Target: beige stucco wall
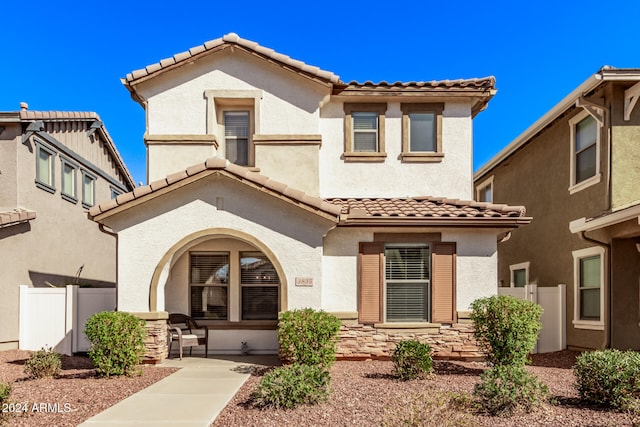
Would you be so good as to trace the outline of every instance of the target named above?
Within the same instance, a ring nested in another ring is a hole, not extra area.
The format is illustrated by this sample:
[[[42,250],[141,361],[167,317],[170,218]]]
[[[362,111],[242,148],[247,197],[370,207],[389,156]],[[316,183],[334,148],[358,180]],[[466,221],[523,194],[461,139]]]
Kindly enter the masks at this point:
[[[183,170],[187,167],[200,163],[204,163],[204,160],[216,156],[217,150],[213,144],[200,144],[181,141],[173,143],[163,143],[153,142],[147,144],[147,175],[149,183],[165,178],[169,174]]]
[[[256,145],[256,167],[260,168],[260,173],[276,181],[288,183],[296,189],[303,191],[308,194],[317,197],[319,194],[319,153],[320,149],[319,145],[313,144],[295,144],[288,143],[284,144],[264,144]]]
[[[456,242],[457,253],[456,260],[456,307],[458,311],[466,311],[470,309],[470,305],[475,299],[497,294],[496,277],[497,260],[496,231],[490,230],[416,228],[410,232],[421,233],[441,233],[441,240],[447,242]],[[358,254],[359,242],[374,241],[374,233],[407,233],[408,229],[396,228],[354,228],[338,228],[331,231],[324,240],[325,246],[322,269],[323,273],[322,308],[328,311],[341,312],[357,312]]]
[[[35,183],[35,149],[32,140],[24,145],[21,140],[20,126],[8,126],[0,137],[1,160],[0,189],[0,207],[5,208],[21,207],[36,211],[36,219],[26,223],[0,228],[0,314],[0,348],[17,348],[19,321],[19,285],[46,286],[45,281],[57,285],[73,281],[78,269],[83,266],[79,282],[113,286],[116,278],[116,241],[114,237],[101,232],[96,223],[88,219],[81,202],[81,174],[78,168],[76,177],[78,202],[73,204],[61,197],[61,164],[59,155],[54,158],[54,184],[56,191],[52,194],[37,187]],[[111,197],[110,184],[98,176],[95,189],[96,201],[107,200]],[[84,140],[97,153],[105,154],[99,144],[91,144]],[[13,152],[15,156],[4,155]]]

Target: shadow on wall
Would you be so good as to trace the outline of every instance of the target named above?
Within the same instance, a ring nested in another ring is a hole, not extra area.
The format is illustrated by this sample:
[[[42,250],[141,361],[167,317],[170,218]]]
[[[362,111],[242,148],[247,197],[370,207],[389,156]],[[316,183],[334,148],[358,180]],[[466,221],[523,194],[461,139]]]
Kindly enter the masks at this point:
[[[0,240],[9,237],[14,236],[19,234],[23,234],[31,231],[31,226],[29,222],[25,222],[27,223],[22,223],[6,227],[0,228]]]
[[[115,288],[115,282],[110,282],[79,277],[79,279],[73,276],[61,275],[56,274],[32,271],[29,271],[29,276],[34,287],[63,287],[67,285],[78,285],[82,288]]]

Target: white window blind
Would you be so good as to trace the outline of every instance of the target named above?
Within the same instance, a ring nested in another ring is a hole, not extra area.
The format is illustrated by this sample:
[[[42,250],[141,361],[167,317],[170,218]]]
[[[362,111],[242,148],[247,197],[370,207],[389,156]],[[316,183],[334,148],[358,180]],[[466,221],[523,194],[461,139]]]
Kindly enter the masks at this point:
[[[229,272],[229,253],[191,253],[190,259],[191,316],[195,318],[201,318],[221,320],[228,320],[228,294]]]
[[[435,114],[431,113],[412,113],[409,116],[410,127],[409,125],[410,147],[410,152],[436,152]]]
[[[391,322],[396,321],[429,321],[430,280],[430,258],[428,245],[386,245],[385,250],[385,273],[386,295],[386,320]]]
[[[575,170],[575,182],[579,183],[595,175],[596,173],[597,146],[596,141],[597,124],[593,116],[589,116],[576,124],[575,137],[575,161],[576,165]]]
[[[36,177],[37,181],[48,185],[53,187],[52,170],[52,154],[46,151],[38,146],[38,150]]]
[[[95,202],[95,179],[89,175],[83,173],[83,184],[82,191],[83,203],[89,206],[93,206]]]
[[[228,160],[233,163],[241,165],[248,165],[248,155],[250,127],[249,119],[250,115],[248,111],[228,111],[224,113],[225,140],[226,146],[226,155]]]
[[[262,252],[256,251],[240,253],[242,311],[242,320],[277,320],[278,314],[278,301],[279,277],[272,263]]]
[[[378,113],[374,112],[352,112],[353,134],[354,152],[378,152]]]
[[[600,291],[601,266],[600,255],[580,259],[580,320],[600,320]]]
[[[76,195],[76,170],[74,166],[70,164],[63,160],[62,165],[62,193],[75,199]]]

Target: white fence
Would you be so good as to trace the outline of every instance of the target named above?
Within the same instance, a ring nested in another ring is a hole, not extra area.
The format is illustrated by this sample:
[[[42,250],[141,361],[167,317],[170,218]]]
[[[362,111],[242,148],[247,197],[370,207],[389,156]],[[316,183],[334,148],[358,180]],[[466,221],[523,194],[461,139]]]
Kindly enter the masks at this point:
[[[502,287],[498,288],[498,295],[510,295],[520,299],[531,301],[541,305],[544,311],[541,318],[542,328],[535,348],[533,353],[544,353],[562,350],[566,348],[566,285],[562,284],[552,287],[540,287],[536,285],[527,285],[523,288],[508,288]]]
[[[64,288],[32,288],[25,285],[20,285],[20,305],[19,348],[26,350],[38,350],[45,346],[52,347],[59,353],[68,354],[76,352],[84,352],[89,350],[89,344],[84,334],[84,326],[89,317],[97,312],[114,310],[116,305],[116,297],[115,288],[80,288],[76,286],[68,286]]]

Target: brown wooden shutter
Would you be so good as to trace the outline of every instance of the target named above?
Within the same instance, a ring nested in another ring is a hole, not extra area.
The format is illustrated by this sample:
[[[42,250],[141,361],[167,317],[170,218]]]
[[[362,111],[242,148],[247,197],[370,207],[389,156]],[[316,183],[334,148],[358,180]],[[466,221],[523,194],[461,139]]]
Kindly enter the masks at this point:
[[[455,243],[443,242],[433,243],[432,256],[432,322],[437,323],[454,323],[456,320],[456,307],[455,296],[456,282],[455,278],[456,254],[456,247]]]
[[[383,256],[384,244],[379,242],[361,242],[359,246],[358,307],[360,323],[377,323],[382,321],[382,294],[383,290],[382,286],[383,280]]]

